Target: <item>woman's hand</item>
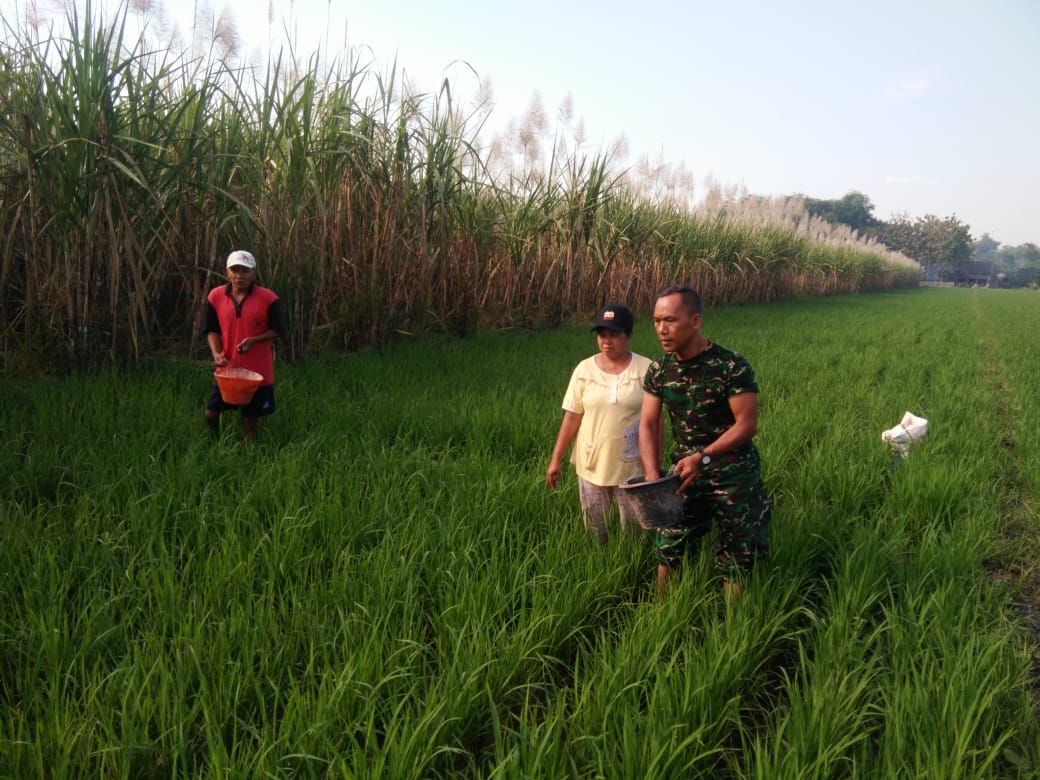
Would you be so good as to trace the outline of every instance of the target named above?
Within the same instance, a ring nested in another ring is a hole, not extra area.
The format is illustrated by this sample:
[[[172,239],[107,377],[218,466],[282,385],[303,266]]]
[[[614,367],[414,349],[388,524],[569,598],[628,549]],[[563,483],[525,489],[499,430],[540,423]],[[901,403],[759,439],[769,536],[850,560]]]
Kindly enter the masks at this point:
[[[549,466],[546,473],[546,484],[551,489],[555,489],[557,486],[560,480],[562,472],[562,466],[560,462],[552,461]]]

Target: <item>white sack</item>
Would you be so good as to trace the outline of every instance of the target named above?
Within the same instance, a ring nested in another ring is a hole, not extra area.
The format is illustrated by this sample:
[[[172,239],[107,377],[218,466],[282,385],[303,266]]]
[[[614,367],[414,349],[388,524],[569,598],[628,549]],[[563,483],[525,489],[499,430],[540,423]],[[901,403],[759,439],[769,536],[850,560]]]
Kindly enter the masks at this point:
[[[928,420],[917,416],[907,411],[898,425],[882,432],[881,437],[883,441],[887,443],[895,450],[904,456],[908,454],[910,445],[927,435],[928,425]]]

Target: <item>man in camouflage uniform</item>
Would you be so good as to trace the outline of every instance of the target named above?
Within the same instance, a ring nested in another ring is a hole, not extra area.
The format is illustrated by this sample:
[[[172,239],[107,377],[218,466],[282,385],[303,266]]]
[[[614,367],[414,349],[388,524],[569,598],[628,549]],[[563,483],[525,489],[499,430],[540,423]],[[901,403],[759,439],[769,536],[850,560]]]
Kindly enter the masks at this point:
[[[639,436],[640,456],[647,480],[659,478],[660,422],[663,408],[668,411],[676,448],[670,457],[681,480],[678,493],[685,493],[683,524],[657,530],[655,537],[658,587],[660,594],[688,551],[693,551],[715,523],[720,537],[715,552],[715,565],[723,572],[726,601],[732,604],[739,595],[739,579],[767,554],[770,504],[761,479],[759,454],[752,440],[757,430],[757,383],[751,366],[742,355],[709,341],[701,332],[702,317],[700,297],[691,287],[679,286],[665,289],[655,301],[654,327],[666,355],[651,365],[645,377]]]

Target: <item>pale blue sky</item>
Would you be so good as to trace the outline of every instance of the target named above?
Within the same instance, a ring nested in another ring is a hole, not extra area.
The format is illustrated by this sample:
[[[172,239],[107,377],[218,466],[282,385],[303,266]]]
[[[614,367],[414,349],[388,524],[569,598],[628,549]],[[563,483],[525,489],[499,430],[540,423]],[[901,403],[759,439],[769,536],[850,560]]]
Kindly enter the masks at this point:
[[[394,59],[420,88],[432,90],[448,75],[458,95],[474,95],[478,79],[453,61],[462,60],[491,82],[496,104],[492,117],[501,124],[524,113],[537,92],[551,118],[569,93],[591,148],[606,147],[624,134],[631,164],[643,154],[692,171],[698,187],[708,177],[764,195],[802,194],[835,199],[854,189],[868,195],[882,220],[904,211],[911,217],[956,215],[977,237],[986,231],[1003,244],[1040,243],[1040,5],[1037,0],[723,0],[633,0],[489,2],[485,0],[272,0],[274,28],[268,23],[268,0],[205,0],[217,14],[226,9],[255,49],[280,42],[288,19],[296,51],[367,46],[381,64]]]

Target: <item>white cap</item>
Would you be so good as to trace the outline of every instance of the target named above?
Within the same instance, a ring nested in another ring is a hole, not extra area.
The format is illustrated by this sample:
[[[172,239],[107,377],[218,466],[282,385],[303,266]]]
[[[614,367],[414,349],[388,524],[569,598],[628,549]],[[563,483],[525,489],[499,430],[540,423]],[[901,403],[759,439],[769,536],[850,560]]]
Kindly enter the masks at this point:
[[[230,253],[226,262],[226,267],[229,268],[236,266],[243,266],[252,269],[256,269],[256,261],[254,257],[250,252],[242,250],[237,250]]]

